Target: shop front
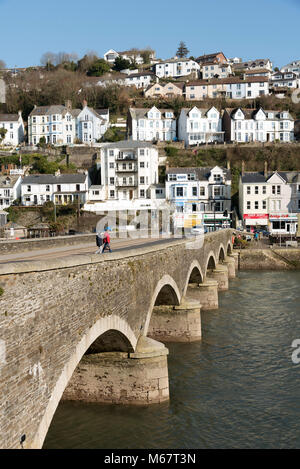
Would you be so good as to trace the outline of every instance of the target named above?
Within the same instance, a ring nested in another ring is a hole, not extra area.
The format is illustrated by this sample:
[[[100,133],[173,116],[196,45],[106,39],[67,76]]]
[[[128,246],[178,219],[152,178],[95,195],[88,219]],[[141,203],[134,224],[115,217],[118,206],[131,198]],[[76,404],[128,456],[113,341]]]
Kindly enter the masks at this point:
[[[291,214],[270,214],[270,227],[269,227],[271,235],[290,235],[292,236],[297,234],[298,228],[298,215],[290,213]]]
[[[218,213],[207,213],[203,215],[203,219],[204,227],[206,227],[208,232],[215,231],[225,228],[230,228],[231,224],[231,221],[230,214]]]
[[[244,214],[243,216],[244,224],[244,228],[249,232],[254,232],[254,231],[259,229],[268,230],[269,216],[268,214]]]

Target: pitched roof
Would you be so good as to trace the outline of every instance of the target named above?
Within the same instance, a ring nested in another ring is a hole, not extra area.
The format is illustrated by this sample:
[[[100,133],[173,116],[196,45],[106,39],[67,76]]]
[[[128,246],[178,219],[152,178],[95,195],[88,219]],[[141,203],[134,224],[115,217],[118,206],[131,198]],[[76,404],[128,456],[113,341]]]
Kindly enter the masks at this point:
[[[265,175],[263,171],[260,172],[245,172],[243,176],[242,174],[241,177],[242,183],[263,183],[268,181],[274,174],[278,174],[282,179],[288,183],[296,183],[300,181],[300,172],[294,171],[285,172],[279,171],[273,171],[269,172]]]
[[[24,178],[21,185],[30,184],[61,184],[84,183],[88,175],[81,173],[77,173],[75,174],[61,174],[57,176],[50,174],[36,174],[30,175]]]
[[[15,184],[20,177],[20,175],[7,175],[9,176],[4,175],[0,175],[0,187],[9,188],[13,188]]]
[[[268,77],[264,76],[256,76],[244,78],[233,76],[234,77],[218,78],[207,79],[201,80],[197,80],[189,82],[186,83],[186,87],[192,86],[196,86],[224,84],[250,83],[261,82],[269,82]]]
[[[269,120],[281,120],[280,114],[283,112],[287,112],[288,114],[287,119],[294,120],[288,111],[274,110],[267,110],[262,108],[256,109],[244,108],[240,108],[236,107],[238,108],[225,108],[224,112],[225,110],[232,117],[238,110],[239,108],[244,114],[246,119],[254,119],[259,110],[262,110],[266,115],[266,119]],[[273,114],[273,117],[270,117],[269,114]]]
[[[105,143],[101,144],[101,148],[114,148],[127,149],[148,148],[157,148],[151,142],[147,142],[130,140],[122,140],[117,142],[109,143]]]
[[[207,181],[209,178],[211,174],[212,169],[214,169],[214,167],[181,167],[173,168],[171,167],[166,170],[166,174],[195,174],[196,178],[196,180],[203,181]],[[227,180],[231,180],[231,171],[225,168],[221,167],[222,170],[226,179]]]
[[[145,118],[147,117],[147,113],[153,108],[129,108],[129,112],[133,120],[134,119],[140,119]],[[166,112],[172,112],[174,116],[174,111],[171,109],[159,109],[157,108],[160,113],[164,116]]]
[[[3,122],[13,122],[18,121],[19,117],[19,115],[17,114],[0,114],[0,121]]]
[[[64,114],[68,112],[72,113],[73,115],[73,112],[78,110],[72,109],[70,109],[63,105],[49,105],[47,106],[38,106],[33,109],[29,115],[32,116],[56,114]]]

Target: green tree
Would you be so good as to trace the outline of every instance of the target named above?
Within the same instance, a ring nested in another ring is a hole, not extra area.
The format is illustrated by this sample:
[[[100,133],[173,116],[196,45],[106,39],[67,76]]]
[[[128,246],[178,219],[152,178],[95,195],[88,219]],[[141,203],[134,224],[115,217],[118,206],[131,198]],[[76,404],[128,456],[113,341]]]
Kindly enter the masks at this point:
[[[0,142],[1,144],[4,139],[7,132],[7,129],[1,128],[0,129]]]
[[[101,76],[105,73],[110,71],[110,67],[108,63],[103,59],[99,59],[97,60],[91,64],[87,72],[87,75],[90,76]]]
[[[177,50],[176,55],[180,58],[186,57],[190,51],[188,49],[183,41],[181,41]]]
[[[126,69],[131,68],[132,65],[131,62],[121,57],[117,57],[115,60],[113,68],[113,70],[118,71]]]

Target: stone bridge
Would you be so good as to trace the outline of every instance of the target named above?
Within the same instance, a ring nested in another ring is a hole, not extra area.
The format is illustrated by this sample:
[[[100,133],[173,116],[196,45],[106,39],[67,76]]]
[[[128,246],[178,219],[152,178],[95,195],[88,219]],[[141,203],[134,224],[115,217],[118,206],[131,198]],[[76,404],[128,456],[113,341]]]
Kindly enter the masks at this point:
[[[218,308],[218,291],[228,289],[228,278],[235,276],[237,257],[232,251],[232,230],[228,229],[205,235],[204,241],[180,239],[168,241],[154,246],[102,255],[80,255],[55,259],[6,264],[0,266],[0,448],[41,448],[57,406],[62,398],[114,403],[149,404],[169,399],[167,359],[168,350],[162,342],[175,341],[192,341],[201,339],[201,309]]]

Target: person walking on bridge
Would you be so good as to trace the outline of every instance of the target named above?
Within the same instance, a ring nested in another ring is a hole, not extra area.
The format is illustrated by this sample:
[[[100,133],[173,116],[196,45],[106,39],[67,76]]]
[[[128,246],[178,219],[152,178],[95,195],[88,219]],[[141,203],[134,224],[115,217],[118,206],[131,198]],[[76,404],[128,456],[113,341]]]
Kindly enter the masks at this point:
[[[103,241],[103,246],[102,253],[104,253],[105,249],[109,248],[109,252],[112,252],[110,245],[110,237],[108,231],[105,231]]]

